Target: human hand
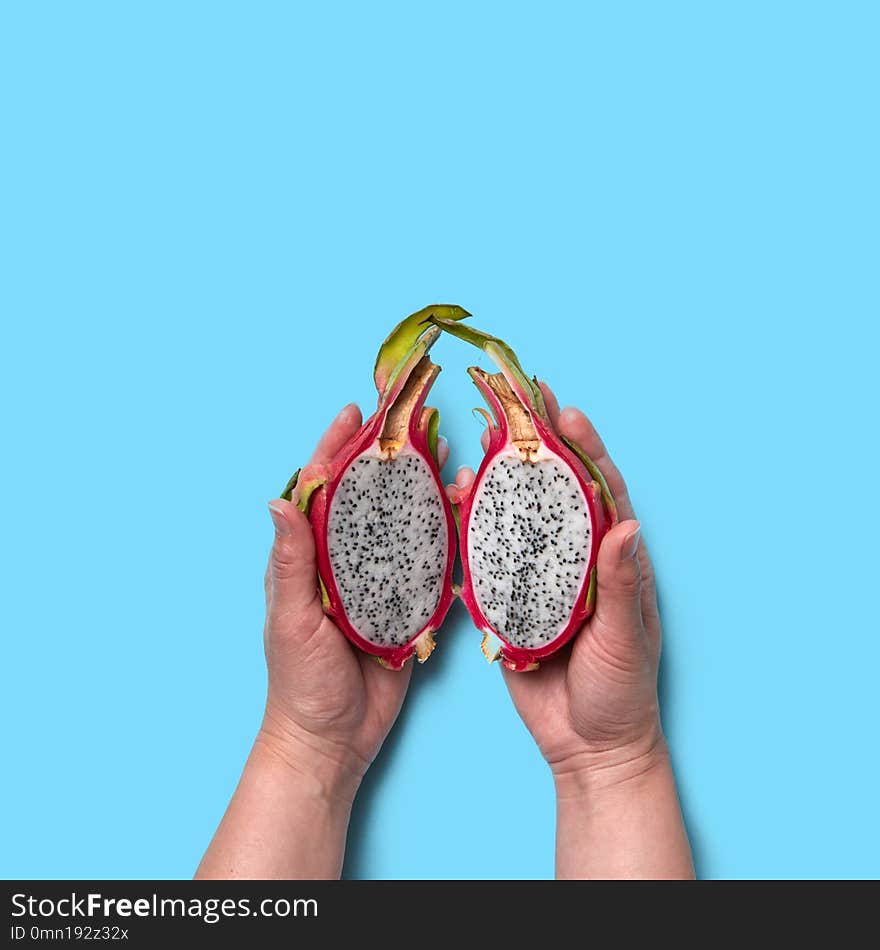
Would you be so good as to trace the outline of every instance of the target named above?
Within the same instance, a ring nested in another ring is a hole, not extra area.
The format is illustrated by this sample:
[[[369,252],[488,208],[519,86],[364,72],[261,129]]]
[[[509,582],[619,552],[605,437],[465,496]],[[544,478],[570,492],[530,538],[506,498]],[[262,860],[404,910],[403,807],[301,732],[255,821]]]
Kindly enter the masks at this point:
[[[615,499],[621,520],[603,539],[599,550],[596,611],[573,641],[531,673],[515,673],[503,668],[505,680],[516,708],[552,770],[558,786],[569,781],[583,782],[600,774],[610,782],[648,768],[666,750],[660,726],[656,688],[660,645],[660,626],[652,566],[624,482],[595,429],[583,413],[571,407],[561,412],[552,390],[541,383],[548,411],[557,430],[580,446],[600,468]],[[472,486],[475,476],[471,469],[461,468],[448,490],[452,496]],[[484,450],[488,441],[488,432],[483,435]]]
[[[268,504],[275,527],[275,537],[265,578],[267,608],[264,639],[269,678],[266,712],[258,740],[304,772],[321,776],[333,791],[352,798],[364,773],[376,755],[398,714],[411,676],[412,663],[397,673],[386,670],[371,656],[354,648],[323,611],[318,590],[314,540],[308,518],[291,502],[276,498]],[[317,446],[310,464],[328,463],[361,426],[361,412],[353,403],[341,411]],[[437,441],[440,467],[448,458],[448,447],[443,439]]]
[[[278,498],[268,504],[276,532],[265,577],[266,611],[264,638],[269,684],[264,719],[234,794],[195,875],[200,878],[303,879],[338,878],[341,873],[351,804],[364,773],[374,758],[399,712],[411,675],[411,668],[393,672],[382,668],[374,658],[356,649],[324,614],[318,584],[314,541],[308,518],[292,503]],[[320,441],[310,462],[317,464],[329,462],[361,426],[361,413],[354,404],[344,408]],[[438,440],[438,455],[441,466],[448,456],[448,445]]]

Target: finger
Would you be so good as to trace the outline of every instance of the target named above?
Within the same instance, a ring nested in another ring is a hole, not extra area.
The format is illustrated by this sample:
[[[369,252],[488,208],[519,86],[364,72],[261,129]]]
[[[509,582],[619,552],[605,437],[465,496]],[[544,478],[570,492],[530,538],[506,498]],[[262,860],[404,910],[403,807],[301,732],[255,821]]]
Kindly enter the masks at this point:
[[[543,381],[539,381],[539,386],[544,397],[545,406],[551,421],[554,426],[558,426],[560,412],[560,408],[556,397],[549,385]]]
[[[467,466],[462,466],[457,470],[454,483],[446,486],[446,492],[452,503],[457,504],[466,497],[472,487],[476,477],[474,471]]]
[[[309,464],[323,464],[331,461],[346,443],[356,434],[362,423],[361,413],[356,403],[350,403],[341,410],[319,441]]]
[[[456,473],[455,484],[461,488],[469,488],[473,483],[476,477],[474,470],[467,466],[460,466]]]
[[[436,448],[438,467],[442,470],[448,460],[449,454],[449,447],[447,439],[440,435],[437,440],[437,444]]]
[[[655,651],[659,656],[661,634],[659,610],[656,585],[656,578],[648,549],[644,538],[640,538],[638,550],[642,587],[641,600],[643,624],[650,643]]]
[[[560,432],[580,447],[594,462],[604,477],[615,501],[621,519],[634,519],[635,515],[623,477],[609,456],[605,446],[591,422],[581,411],[574,407],[566,407],[559,415],[558,427]]]
[[[283,499],[274,499],[269,504],[269,512],[275,528],[275,536],[270,554],[268,571],[269,605],[271,615],[276,619],[288,616],[300,617],[308,610],[314,607],[318,599],[315,548],[311,527],[307,518],[294,504]]]
[[[484,453],[488,451],[489,447],[490,437],[490,430],[488,425],[481,434],[480,440]]]
[[[612,634],[627,637],[641,635],[643,631],[642,614],[642,591],[641,568],[638,554],[640,527],[637,521],[627,520],[618,524],[603,538],[598,555],[597,577],[596,620]]]

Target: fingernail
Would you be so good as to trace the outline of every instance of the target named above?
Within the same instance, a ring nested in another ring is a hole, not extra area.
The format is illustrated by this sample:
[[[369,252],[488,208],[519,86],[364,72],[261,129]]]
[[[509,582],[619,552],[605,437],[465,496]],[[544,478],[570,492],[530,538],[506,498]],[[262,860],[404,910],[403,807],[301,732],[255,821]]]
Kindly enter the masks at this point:
[[[572,422],[576,420],[580,417],[581,413],[576,407],[569,406],[562,409],[560,413],[560,421],[568,422]]]
[[[270,502],[268,505],[270,516],[276,530],[279,534],[289,533],[289,526],[283,511],[280,507]]]
[[[622,562],[635,556],[638,547],[641,527],[638,523],[635,528],[627,535],[621,547],[621,551],[620,556]]]
[[[438,448],[441,443],[448,448],[448,439],[442,435],[438,435],[437,443],[438,441]]]

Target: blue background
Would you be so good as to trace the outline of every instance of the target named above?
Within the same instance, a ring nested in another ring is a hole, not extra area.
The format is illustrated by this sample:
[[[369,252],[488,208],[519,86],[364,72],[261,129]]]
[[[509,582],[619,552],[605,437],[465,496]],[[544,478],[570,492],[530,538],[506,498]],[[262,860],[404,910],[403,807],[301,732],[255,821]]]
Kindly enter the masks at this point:
[[[3,459],[1,470],[4,765],[0,870],[5,876],[189,877],[230,797],[261,714],[265,677],[261,649],[262,573],[271,533],[265,506],[345,401],[372,408],[371,364],[378,342],[401,316],[434,300],[459,302],[517,348],[525,365],[591,414],[626,476],[658,566],[665,628],[662,704],[699,871],[705,877],[880,875],[877,574],[878,68],[874,3],[366,4],[82,3],[4,4],[0,17]],[[355,808],[346,874],[364,877],[539,877],[552,875],[554,821],[551,779],[461,609],[456,608]],[[456,465],[479,460],[477,396],[463,372],[477,352],[446,339],[434,351],[445,370],[434,391]],[[512,789],[531,805],[525,814],[507,808]]]

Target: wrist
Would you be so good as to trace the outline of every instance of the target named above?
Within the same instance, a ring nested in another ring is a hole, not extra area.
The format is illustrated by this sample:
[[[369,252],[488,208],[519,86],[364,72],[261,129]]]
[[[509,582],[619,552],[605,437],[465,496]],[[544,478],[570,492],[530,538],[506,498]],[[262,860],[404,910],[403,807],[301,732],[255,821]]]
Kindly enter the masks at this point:
[[[582,800],[586,798],[594,799],[606,793],[635,788],[650,782],[652,777],[671,768],[668,748],[659,723],[645,734],[617,745],[599,748],[586,747],[551,763],[557,797],[560,802],[571,799]]]
[[[368,764],[344,745],[309,732],[285,716],[267,707],[262,724],[255,740],[251,756],[263,765],[277,769],[287,776],[299,791],[317,800],[350,808]]]
[[[359,776],[279,723],[277,719],[268,714],[258,733],[232,800],[214,838],[197,871],[197,877],[220,879],[309,879],[338,878],[341,872],[352,798],[359,782]]]
[[[654,734],[615,748],[589,752],[569,759],[567,766],[555,773],[557,794],[557,827],[556,876],[560,879],[693,879],[694,869],[680,808],[668,749],[658,725]]]

